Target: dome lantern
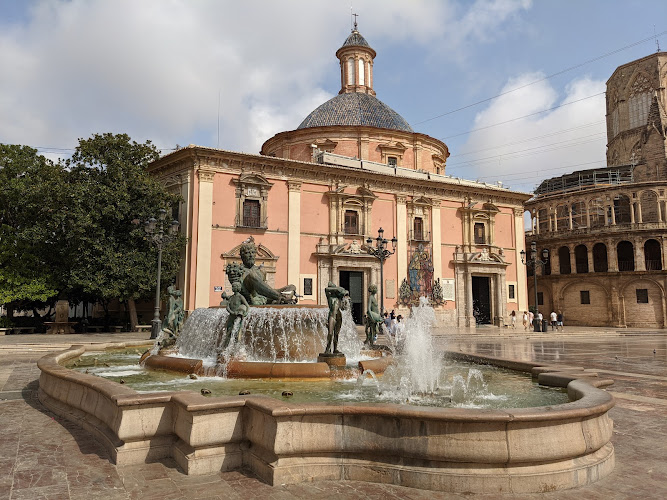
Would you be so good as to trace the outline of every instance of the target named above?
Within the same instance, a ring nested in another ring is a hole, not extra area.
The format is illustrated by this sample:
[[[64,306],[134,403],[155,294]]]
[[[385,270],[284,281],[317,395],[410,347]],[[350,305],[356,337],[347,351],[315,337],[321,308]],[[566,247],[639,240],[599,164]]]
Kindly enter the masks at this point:
[[[336,55],[340,62],[341,74],[341,87],[340,94],[353,92],[369,94],[374,96],[376,94],[373,88],[373,63],[376,53],[357,29],[356,20],[351,33],[347,38],[341,47],[337,50]]]

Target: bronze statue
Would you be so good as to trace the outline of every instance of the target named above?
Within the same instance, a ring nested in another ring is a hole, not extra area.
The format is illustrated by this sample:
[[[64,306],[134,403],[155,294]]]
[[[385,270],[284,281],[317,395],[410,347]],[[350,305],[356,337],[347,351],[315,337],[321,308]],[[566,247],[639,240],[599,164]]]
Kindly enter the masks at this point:
[[[377,287],[375,284],[371,284],[368,289],[369,295],[366,322],[367,320],[366,329],[366,337],[365,344],[372,347],[375,345],[375,341],[378,331],[378,325],[383,322],[383,320],[380,314],[376,295],[377,293]]]
[[[241,293],[241,283],[237,281],[232,283],[233,296],[227,298],[227,304],[226,308],[229,315],[226,322],[226,335],[223,342],[222,349],[227,349],[233,334],[236,332],[237,336],[234,340],[237,341],[242,332],[243,321],[249,310],[249,305],[245,298]],[[238,319],[238,325],[236,329],[235,328]]]
[[[325,354],[342,354],[337,350],[340,329],[342,322],[342,314],[341,310],[345,310],[346,304],[344,298],[349,295],[349,292],[343,288],[335,285],[331,280],[325,289],[325,293],[329,307],[327,345],[325,350]],[[332,350],[332,343],[333,345],[333,353]]]
[[[159,343],[163,348],[174,344],[183,325],[185,314],[182,297],[182,292],[171,285],[167,290],[169,296],[168,303],[168,311],[164,321],[163,332],[163,340]]]
[[[278,304],[293,304],[297,302],[296,286],[292,285],[288,285],[279,289],[275,289],[266,283],[264,275],[258,266],[254,265],[257,251],[253,238],[250,238],[241,245],[240,254],[243,263],[244,273],[241,282],[242,287],[240,291],[251,305]]]

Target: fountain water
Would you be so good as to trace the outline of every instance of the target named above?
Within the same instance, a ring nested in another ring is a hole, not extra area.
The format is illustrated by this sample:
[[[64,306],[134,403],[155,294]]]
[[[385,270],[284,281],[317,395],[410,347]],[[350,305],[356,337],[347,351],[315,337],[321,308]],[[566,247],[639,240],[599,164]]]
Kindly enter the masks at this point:
[[[402,346],[401,355],[396,357],[395,362],[386,369],[381,385],[383,393],[395,393],[404,401],[409,401],[414,395],[435,394],[438,388],[440,378],[442,374],[443,362],[440,354],[433,344],[431,331],[435,323],[435,314],[426,297],[422,297],[418,306],[412,308],[412,314],[406,321],[404,330],[397,342]]]

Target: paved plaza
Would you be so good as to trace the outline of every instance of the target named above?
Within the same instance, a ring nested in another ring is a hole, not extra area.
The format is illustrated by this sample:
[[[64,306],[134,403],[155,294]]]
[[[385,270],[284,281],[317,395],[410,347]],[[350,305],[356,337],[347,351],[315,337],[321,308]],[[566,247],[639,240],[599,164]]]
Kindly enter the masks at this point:
[[[0,499],[152,499],[341,498],[360,499],[495,498],[499,495],[448,494],[395,486],[349,481],[326,481],[271,487],[242,471],[192,477],[184,475],[171,460],[138,466],[117,467],[110,463],[103,448],[85,431],[46,410],[37,399],[39,372],[35,362],[43,355],[75,344],[146,340],[147,333],[57,335],[0,335]],[[530,361],[546,361],[594,368],[602,377],[616,380],[608,390],[616,397],[616,406],[609,412],[614,421],[613,443],[616,450],[616,468],[610,476],[589,487],[542,494],[514,495],[510,498],[553,499],[667,499],[667,332],[573,327],[562,333],[552,332],[538,333],[491,328],[449,331],[436,336],[438,346],[445,349]]]

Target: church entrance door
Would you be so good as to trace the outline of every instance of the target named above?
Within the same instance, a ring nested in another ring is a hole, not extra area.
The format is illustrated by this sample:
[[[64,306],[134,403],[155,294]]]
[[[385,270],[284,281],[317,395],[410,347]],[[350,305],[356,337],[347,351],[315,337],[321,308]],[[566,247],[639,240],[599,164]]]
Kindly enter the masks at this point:
[[[491,324],[490,285],[490,278],[481,276],[472,276],[473,313],[477,324]]]
[[[357,271],[339,271],[339,285],[349,291],[350,295],[351,311],[355,324],[360,325],[362,324],[363,314],[363,272]]]

